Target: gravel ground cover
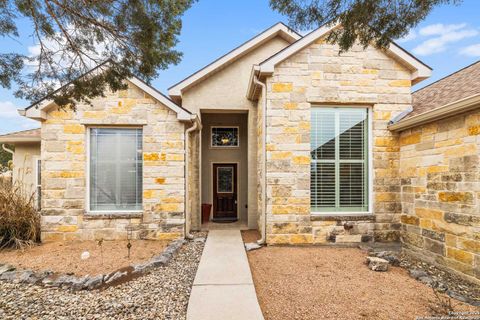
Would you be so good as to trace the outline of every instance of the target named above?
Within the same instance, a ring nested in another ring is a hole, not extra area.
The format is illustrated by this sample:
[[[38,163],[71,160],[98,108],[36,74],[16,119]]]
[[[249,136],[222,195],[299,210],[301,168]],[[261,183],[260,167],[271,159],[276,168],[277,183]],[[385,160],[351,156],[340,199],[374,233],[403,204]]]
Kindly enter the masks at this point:
[[[115,287],[111,287],[101,291],[88,291],[72,292],[61,289],[38,287],[40,286],[0,282],[0,319],[176,319],[185,319],[188,301],[192,285],[204,245],[204,241],[191,241],[184,245],[168,265],[154,269],[148,274]],[[204,238],[207,233],[196,233],[196,238]]]
[[[431,307],[438,309],[439,302],[430,287],[410,277],[406,269],[391,266],[388,272],[376,272],[369,270],[365,264],[365,252],[355,248],[311,247],[278,247],[270,246],[247,253],[259,302],[266,320],[299,319],[303,320],[324,319],[411,319],[432,314]],[[455,311],[480,312],[480,309],[452,299]],[[255,235],[243,233],[244,241],[252,241]],[[465,319],[478,319],[478,315]]]
[[[169,241],[137,240],[131,240],[131,246],[130,259],[128,256],[127,241],[120,240],[118,241],[103,241],[100,247],[97,241],[50,242],[38,245],[22,250],[0,250],[0,263],[10,264],[20,269],[26,269],[38,271],[43,271],[48,270],[60,273],[71,273],[77,275],[94,275],[111,272],[126,266],[145,261],[162,252],[167,245]],[[89,253],[89,259],[82,260],[81,256],[84,251]]]

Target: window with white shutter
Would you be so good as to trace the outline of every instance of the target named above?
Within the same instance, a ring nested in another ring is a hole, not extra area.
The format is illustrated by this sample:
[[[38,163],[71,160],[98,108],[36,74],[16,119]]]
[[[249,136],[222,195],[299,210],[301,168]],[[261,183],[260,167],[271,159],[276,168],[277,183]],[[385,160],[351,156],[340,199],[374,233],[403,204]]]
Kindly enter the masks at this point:
[[[368,108],[328,107],[316,107],[311,110],[311,212],[368,212]]]
[[[142,129],[116,128],[90,128],[90,157],[89,161],[90,175],[89,187],[90,193],[90,211],[142,211]]]

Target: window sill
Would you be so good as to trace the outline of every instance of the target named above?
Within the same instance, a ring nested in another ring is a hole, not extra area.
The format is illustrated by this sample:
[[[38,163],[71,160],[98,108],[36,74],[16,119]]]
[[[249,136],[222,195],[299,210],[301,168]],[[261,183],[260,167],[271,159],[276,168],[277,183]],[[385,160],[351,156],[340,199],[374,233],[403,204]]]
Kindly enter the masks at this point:
[[[372,213],[368,212],[361,213],[355,214],[357,213],[321,213],[315,212],[310,215],[310,221],[374,221],[375,217]]]
[[[143,211],[135,211],[131,212],[104,212],[106,213],[98,212],[85,212],[84,214],[84,218],[85,220],[106,219],[125,219],[138,218],[142,218],[143,216]]]

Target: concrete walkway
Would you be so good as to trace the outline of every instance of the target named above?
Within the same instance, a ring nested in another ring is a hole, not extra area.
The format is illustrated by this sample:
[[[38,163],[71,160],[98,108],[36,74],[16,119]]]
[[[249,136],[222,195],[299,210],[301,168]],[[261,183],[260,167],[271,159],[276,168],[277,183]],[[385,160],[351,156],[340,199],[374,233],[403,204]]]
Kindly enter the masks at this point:
[[[187,313],[187,320],[247,320],[264,320],[263,315],[259,306],[248,262],[241,235],[239,230],[210,230],[196,275],[190,297]]]

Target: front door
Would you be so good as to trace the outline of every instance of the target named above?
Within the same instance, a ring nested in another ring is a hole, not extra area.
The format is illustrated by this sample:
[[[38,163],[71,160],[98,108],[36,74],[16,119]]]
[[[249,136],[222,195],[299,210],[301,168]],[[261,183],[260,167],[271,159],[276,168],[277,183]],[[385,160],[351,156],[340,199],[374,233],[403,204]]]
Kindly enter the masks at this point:
[[[213,164],[213,221],[237,221],[237,164]]]

